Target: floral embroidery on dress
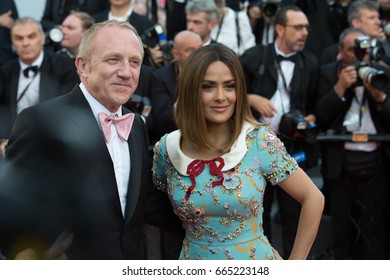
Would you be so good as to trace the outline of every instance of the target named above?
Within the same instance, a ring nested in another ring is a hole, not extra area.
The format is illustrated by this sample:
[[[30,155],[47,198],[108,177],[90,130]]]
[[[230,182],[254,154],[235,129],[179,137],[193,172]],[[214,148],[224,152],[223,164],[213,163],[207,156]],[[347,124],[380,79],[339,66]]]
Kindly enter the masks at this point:
[[[242,139],[243,143],[238,143],[236,147],[245,149],[243,153],[231,153],[242,155],[238,158],[231,158],[229,153],[222,156],[225,162],[232,164],[221,170],[222,179],[219,175],[210,174],[210,166],[208,161],[197,161],[205,166],[194,176],[196,185],[189,193],[189,189],[193,184],[189,175],[178,170],[185,170],[186,166],[175,168],[167,152],[167,136],[163,137],[154,147],[153,172],[153,180],[161,190],[166,191],[171,201],[175,212],[181,220],[186,232],[180,259],[273,259],[274,257],[271,247],[262,229],[262,214],[263,208],[262,203],[267,180],[273,184],[280,182],[296,171],[297,165],[295,161],[286,151],[283,144],[267,125],[257,129],[246,125],[247,131]],[[181,162],[191,163],[193,159],[186,159]],[[169,143],[177,148],[180,143]],[[188,195],[188,200],[184,199],[187,192]],[[177,153],[175,157],[184,155]]]

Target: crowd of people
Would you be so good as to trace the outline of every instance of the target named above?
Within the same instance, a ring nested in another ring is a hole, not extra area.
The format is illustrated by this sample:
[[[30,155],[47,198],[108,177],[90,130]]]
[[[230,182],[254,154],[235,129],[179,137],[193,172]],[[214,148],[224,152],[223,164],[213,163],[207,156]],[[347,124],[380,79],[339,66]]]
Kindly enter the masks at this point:
[[[265,0],[258,1],[198,0],[167,0],[47,1],[42,18],[21,17],[13,0],[2,0],[0,4],[0,259],[148,259],[144,225],[149,224],[160,229],[161,259],[308,259],[324,214],[331,218],[331,246],[325,249],[330,259],[390,259],[389,219],[390,115],[390,51],[389,0]],[[272,228],[274,216],[270,214],[276,206],[281,223],[283,244],[276,249]],[[320,168],[323,185],[317,187],[306,173],[312,168]]]

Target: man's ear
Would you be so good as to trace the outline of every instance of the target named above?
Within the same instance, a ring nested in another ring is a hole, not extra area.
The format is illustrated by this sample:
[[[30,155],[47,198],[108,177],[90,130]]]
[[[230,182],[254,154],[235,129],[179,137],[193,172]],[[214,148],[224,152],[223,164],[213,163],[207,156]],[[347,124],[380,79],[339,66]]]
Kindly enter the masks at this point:
[[[210,30],[213,30],[217,25],[217,21],[211,21],[209,22]]]
[[[82,57],[78,56],[75,61],[75,65],[77,69],[77,71],[81,78],[82,77],[86,77],[87,75],[87,71],[88,65],[87,67],[86,59]]]
[[[357,18],[353,18],[351,21],[351,26],[355,28],[360,28],[361,26],[360,22]]]
[[[282,37],[281,36],[285,28],[283,25],[277,24],[275,26],[275,31],[278,37]]]

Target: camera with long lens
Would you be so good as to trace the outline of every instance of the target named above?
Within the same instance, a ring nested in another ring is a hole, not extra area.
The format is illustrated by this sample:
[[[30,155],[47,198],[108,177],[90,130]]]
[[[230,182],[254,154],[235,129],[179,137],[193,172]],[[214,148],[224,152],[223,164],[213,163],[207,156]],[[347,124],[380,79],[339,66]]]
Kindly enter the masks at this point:
[[[283,114],[279,125],[279,129],[278,129],[280,133],[283,137],[295,140],[299,140],[304,141],[308,143],[313,143],[316,141],[316,137],[319,131],[317,125],[308,123],[304,118],[304,116],[299,110],[293,110],[289,112],[284,114]]]
[[[257,6],[261,9],[263,14],[267,17],[274,17],[279,7],[281,1],[279,0],[261,0],[254,3],[253,6]]]
[[[163,59],[166,61],[172,61],[173,59],[173,55],[172,57],[171,51],[173,48],[173,43],[172,41],[168,41],[165,33],[163,28],[160,24],[156,24],[154,25],[148,29],[140,36],[144,44],[146,44],[146,47],[150,47],[148,45],[149,42],[158,42],[159,47],[163,54]]]
[[[384,70],[378,69],[374,62],[386,59],[385,58],[386,53],[390,52],[390,50],[385,47],[383,43],[377,43],[380,42],[376,40],[372,40],[367,36],[360,36],[355,39],[354,53],[357,59],[354,64],[354,66],[358,74],[358,80],[353,86],[361,86],[365,82],[369,83],[376,88],[380,90],[385,90],[388,85],[390,80],[387,74]],[[368,54],[368,61],[364,59]]]

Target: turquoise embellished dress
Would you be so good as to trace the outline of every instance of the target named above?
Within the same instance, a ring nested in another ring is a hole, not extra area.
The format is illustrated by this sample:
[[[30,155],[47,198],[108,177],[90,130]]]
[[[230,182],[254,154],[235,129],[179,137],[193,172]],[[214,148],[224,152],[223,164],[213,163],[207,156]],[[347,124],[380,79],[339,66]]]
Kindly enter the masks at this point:
[[[267,125],[256,128],[246,123],[243,130],[230,152],[216,159],[207,161],[195,160],[188,157],[180,150],[180,131],[178,130],[164,136],[156,144],[154,148],[153,171],[153,181],[159,189],[167,192],[175,212],[181,220],[186,233],[179,259],[212,259],[216,260],[231,259],[241,260],[268,259],[275,259],[270,244],[262,229],[263,197],[267,180],[274,185],[282,181],[295,172],[298,167],[297,163],[286,151],[282,143]]]

